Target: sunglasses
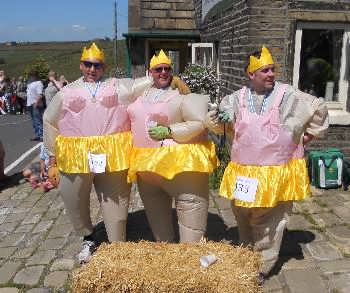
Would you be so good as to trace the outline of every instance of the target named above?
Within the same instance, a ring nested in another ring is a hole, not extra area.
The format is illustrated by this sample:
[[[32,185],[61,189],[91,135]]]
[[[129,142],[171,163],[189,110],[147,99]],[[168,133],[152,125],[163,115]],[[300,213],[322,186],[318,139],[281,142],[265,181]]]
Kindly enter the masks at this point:
[[[94,69],[101,69],[103,65],[104,64],[98,63],[97,63],[86,61],[81,62],[83,63],[85,67],[90,68],[93,66],[96,68]]]
[[[156,67],[158,68],[154,68],[153,70],[158,73],[164,72],[163,71],[163,69],[165,73],[168,73],[171,69],[171,67]]]

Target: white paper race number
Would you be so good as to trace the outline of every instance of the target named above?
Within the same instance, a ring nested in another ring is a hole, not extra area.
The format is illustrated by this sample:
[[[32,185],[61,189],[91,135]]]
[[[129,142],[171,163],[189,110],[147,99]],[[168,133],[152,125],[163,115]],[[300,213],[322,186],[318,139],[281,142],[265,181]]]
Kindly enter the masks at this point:
[[[106,154],[94,154],[88,153],[88,158],[90,170],[93,173],[103,173],[105,172],[106,164]]]
[[[236,183],[234,189],[234,195],[235,199],[237,199],[248,202],[254,202],[255,200],[258,184],[258,179],[241,176],[237,176],[236,181]]]

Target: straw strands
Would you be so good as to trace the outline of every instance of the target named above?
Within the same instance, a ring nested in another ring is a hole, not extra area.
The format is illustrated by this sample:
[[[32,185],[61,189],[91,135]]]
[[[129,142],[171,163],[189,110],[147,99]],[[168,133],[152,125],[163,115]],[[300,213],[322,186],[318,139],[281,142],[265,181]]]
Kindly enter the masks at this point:
[[[143,241],[137,243],[131,242],[102,244],[89,263],[76,270],[73,275],[73,292],[89,292],[142,293],[216,293],[248,293],[263,292],[258,284],[257,279],[260,263],[260,255],[246,248],[233,246],[218,242],[206,242],[187,244],[156,243]],[[200,267],[200,256],[215,255],[217,261],[206,268]]]

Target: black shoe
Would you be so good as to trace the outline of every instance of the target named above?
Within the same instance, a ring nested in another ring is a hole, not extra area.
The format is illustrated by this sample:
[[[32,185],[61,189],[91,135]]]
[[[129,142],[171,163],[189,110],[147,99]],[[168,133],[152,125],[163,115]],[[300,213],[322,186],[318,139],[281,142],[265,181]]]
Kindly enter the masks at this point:
[[[35,138],[31,138],[30,141],[42,141],[42,138],[38,137],[33,137]]]
[[[265,280],[265,275],[264,274],[260,272],[258,276],[258,282],[259,286],[262,286],[264,284]]]

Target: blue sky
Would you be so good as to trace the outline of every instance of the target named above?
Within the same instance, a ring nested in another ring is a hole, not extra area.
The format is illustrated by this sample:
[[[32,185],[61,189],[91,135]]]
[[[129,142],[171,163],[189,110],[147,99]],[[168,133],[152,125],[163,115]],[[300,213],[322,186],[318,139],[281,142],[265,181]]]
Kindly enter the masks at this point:
[[[0,42],[11,41],[15,41],[19,42],[28,41],[38,42],[43,41],[70,41],[89,40],[95,38],[113,37],[114,9],[114,0],[1,0],[0,35]],[[127,31],[128,0],[117,0],[118,6],[118,39],[122,38],[121,34]]]

